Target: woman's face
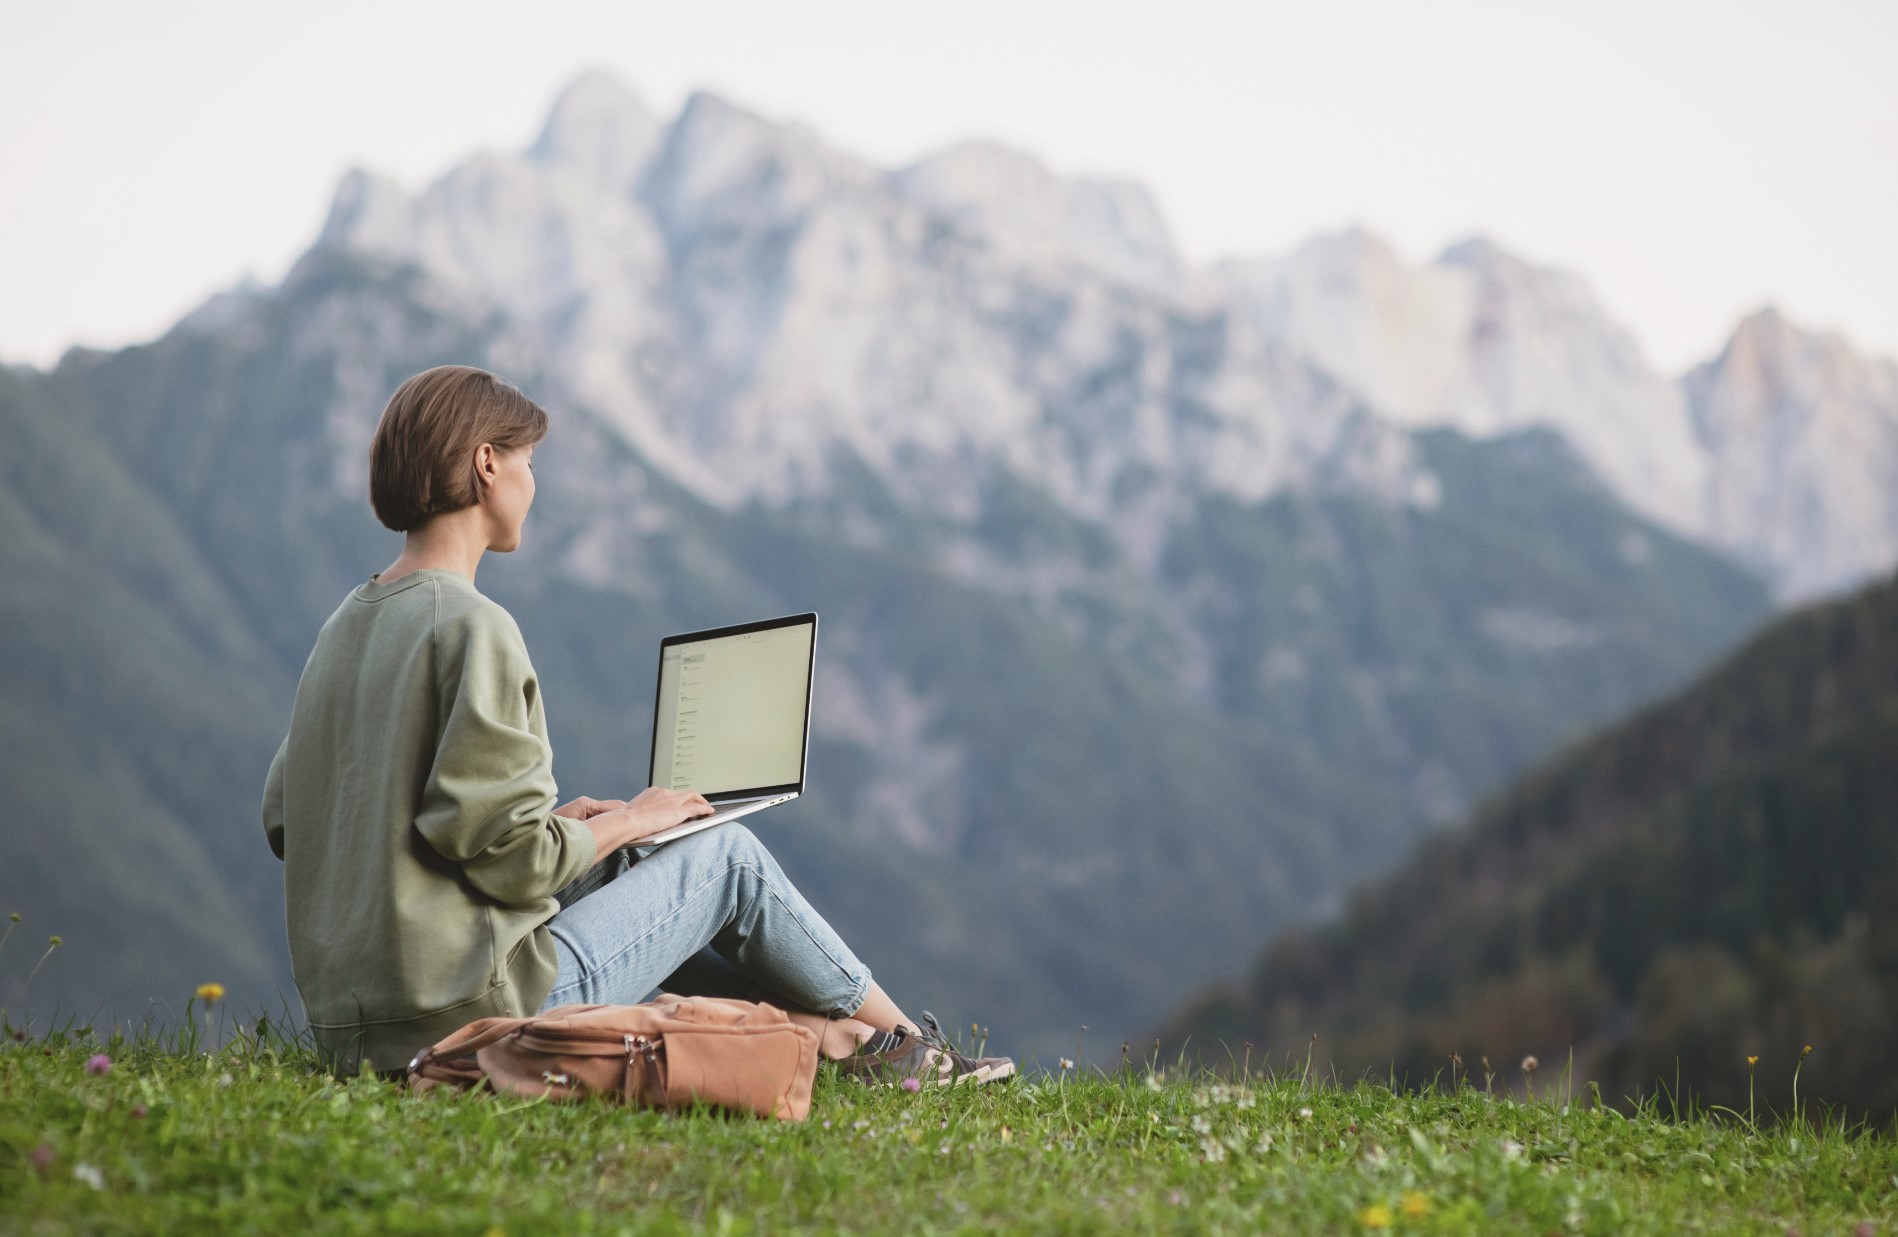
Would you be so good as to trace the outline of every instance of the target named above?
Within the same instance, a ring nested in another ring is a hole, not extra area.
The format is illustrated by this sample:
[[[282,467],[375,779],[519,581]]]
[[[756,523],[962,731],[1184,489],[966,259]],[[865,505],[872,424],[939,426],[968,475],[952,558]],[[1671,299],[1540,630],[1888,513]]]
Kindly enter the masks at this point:
[[[498,451],[485,443],[477,452],[477,467],[487,482],[482,503],[488,514],[490,529],[489,549],[498,552],[509,552],[519,547],[522,525],[534,498],[536,489],[532,461],[535,444],[508,451]]]

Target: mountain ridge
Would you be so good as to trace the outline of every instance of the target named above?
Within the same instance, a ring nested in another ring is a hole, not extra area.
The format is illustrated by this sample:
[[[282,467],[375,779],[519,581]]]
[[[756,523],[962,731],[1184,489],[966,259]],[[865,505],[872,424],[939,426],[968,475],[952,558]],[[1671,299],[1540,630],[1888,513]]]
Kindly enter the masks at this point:
[[[997,336],[1041,315],[1072,363],[1086,364],[1118,337],[1135,341],[1129,362],[1166,366],[1157,322],[1206,321],[1323,369],[1392,432],[1448,426],[1482,436],[1545,425],[1565,434],[1624,500],[1673,529],[1746,559],[1792,601],[1849,585],[1898,561],[1898,513],[1876,497],[1898,483],[1898,365],[1849,353],[1793,328],[1776,335],[1779,383],[1762,402],[1799,441],[1790,456],[1767,460],[1722,432],[1704,396],[1734,346],[1674,380],[1651,369],[1632,334],[1609,318],[1579,275],[1534,267],[1479,234],[1448,244],[1431,263],[1414,268],[1361,224],[1310,240],[1281,257],[1185,265],[1151,196],[1133,181],[1056,175],[1034,155],[982,140],[954,144],[888,170],[832,148],[805,125],[766,119],[710,91],[695,91],[668,123],[612,77],[589,74],[563,92],[527,154],[477,154],[410,199],[396,184],[352,171],[340,186],[322,242],[410,261],[538,326],[523,329],[584,378],[573,395],[622,410],[645,450],[714,501],[724,491],[789,501],[828,485],[823,443],[845,440],[874,460],[912,451],[939,458],[964,447],[1035,471],[1081,510],[1103,511],[1114,476],[1168,459],[1164,433],[1146,429],[1139,448],[1110,458],[1069,458],[1053,440],[1026,446],[1046,379],[1010,357]],[[1268,489],[1292,486],[1347,439],[1337,419],[1247,413],[1258,370],[1247,365],[1205,387],[1213,454],[1233,456]],[[590,196],[538,153],[585,116],[595,164],[611,107],[625,137],[606,194]],[[1851,420],[1809,416],[1815,365],[1856,400]],[[522,217],[566,256],[554,282],[544,252],[500,262]],[[707,365],[686,384],[655,388],[649,374],[690,351]],[[1811,510],[1788,534],[1774,494],[1790,487]],[[1384,469],[1372,484],[1395,494],[1413,484]],[[703,456],[720,442],[733,445],[705,476]],[[879,463],[888,480],[915,480],[899,467]]]

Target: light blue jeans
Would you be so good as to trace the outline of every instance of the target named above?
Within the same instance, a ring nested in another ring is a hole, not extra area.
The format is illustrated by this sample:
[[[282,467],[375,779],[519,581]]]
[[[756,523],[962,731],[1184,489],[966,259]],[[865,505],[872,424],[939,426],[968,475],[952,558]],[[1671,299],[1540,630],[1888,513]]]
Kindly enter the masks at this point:
[[[555,894],[562,908],[548,923],[558,958],[558,975],[541,1010],[572,1003],[627,1004],[648,1000],[662,991],[678,994],[739,997],[841,1018],[854,1013],[868,996],[871,974],[789,881],[769,851],[742,822],[733,821],[651,848],[621,847]]]

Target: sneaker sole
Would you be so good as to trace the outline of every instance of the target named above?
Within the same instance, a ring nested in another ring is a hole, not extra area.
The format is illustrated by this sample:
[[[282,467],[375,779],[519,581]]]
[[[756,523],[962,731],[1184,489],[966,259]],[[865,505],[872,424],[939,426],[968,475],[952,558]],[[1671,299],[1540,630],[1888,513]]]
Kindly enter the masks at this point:
[[[919,1078],[924,1086],[958,1086],[970,1084],[979,1085],[1012,1077],[1016,1071],[1015,1064],[1011,1061],[999,1065],[982,1066],[958,1076],[939,1076],[935,1079]],[[880,1084],[887,1086],[901,1086],[901,1079]]]
[[[972,1082],[978,1085],[994,1081],[999,1081],[1013,1076],[1017,1072],[1012,1061],[1001,1065],[980,1067],[970,1072],[948,1080],[939,1080],[938,1085],[961,1085]]]
[[[960,1075],[937,1075],[933,1078],[920,1074],[910,1075],[892,1074],[881,1071],[861,1070],[853,1069],[842,1061],[836,1061],[841,1075],[867,1086],[900,1086],[912,1076],[924,1086],[956,1086],[968,1083],[980,1085],[1009,1078],[1017,1074],[1013,1060],[1004,1058],[993,1064],[980,1066]]]

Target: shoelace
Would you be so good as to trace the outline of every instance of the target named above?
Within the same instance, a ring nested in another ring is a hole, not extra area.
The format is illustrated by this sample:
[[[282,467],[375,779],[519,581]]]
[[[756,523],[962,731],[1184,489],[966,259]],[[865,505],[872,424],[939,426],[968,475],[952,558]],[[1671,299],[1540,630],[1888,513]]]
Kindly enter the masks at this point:
[[[962,1052],[952,1046],[936,1018],[929,1010],[920,1011],[920,1019],[923,1025],[916,1034],[916,1039],[939,1052],[937,1063],[939,1074],[946,1075],[960,1073],[974,1067],[975,1059],[972,1054]]]
[[[920,1016],[926,1030],[919,1029],[918,1037],[933,1047],[945,1050],[953,1050],[937,1019],[930,1011],[923,1010]]]

